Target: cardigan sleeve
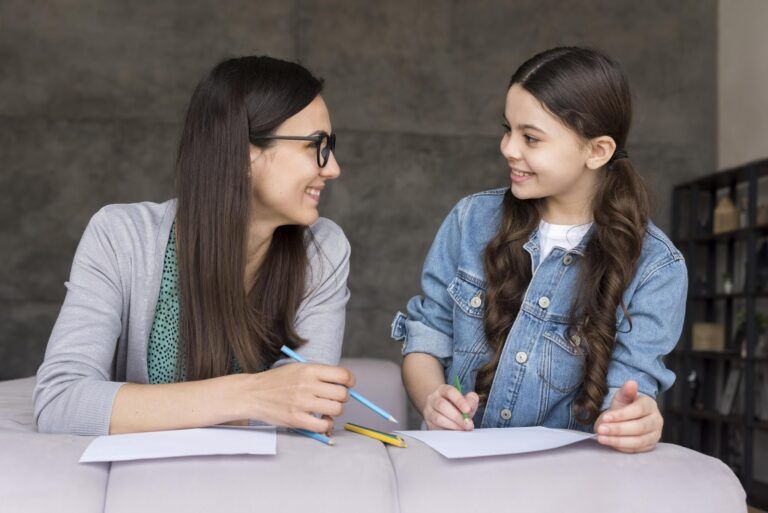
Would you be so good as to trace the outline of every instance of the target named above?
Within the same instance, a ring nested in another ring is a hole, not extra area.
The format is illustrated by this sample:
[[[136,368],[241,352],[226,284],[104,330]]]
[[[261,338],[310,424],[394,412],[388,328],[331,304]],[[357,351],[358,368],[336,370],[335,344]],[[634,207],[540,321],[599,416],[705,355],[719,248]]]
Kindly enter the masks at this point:
[[[123,304],[123,296],[116,251],[110,236],[107,209],[102,209],[90,219],[76,251],[69,279],[65,284],[67,293],[47,346],[44,360],[37,373],[37,382],[33,393],[34,413],[38,431],[49,433],[65,433],[83,435],[108,435],[113,401],[122,383],[112,381],[113,365],[117,342],[121,332],[121,315]]]

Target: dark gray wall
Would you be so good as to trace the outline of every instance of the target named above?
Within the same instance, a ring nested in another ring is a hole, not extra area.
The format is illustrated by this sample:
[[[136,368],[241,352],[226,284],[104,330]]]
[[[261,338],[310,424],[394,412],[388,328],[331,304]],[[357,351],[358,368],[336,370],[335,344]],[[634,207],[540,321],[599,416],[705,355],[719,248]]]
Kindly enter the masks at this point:
[[[61,303],[73,253],[88,218],[102,205],[115,202],[160,201],[172,196],[172,167],[181,117],[192,89],[204,72],[222,58],[242,54],[264,54],[300,60],[327,81],[326,98],[339,139],[338,156],[343,173],[325,197],[321,212],[344,227],[353,249],[345,355],[399,359],[399,345],[388,339],[390,319],[417,290],[421,264],[438,224],[462,195],[508,183],[507,172],[497,151],[507,77],[524,59],[545,48],[565,43],[604,47],[624,64],[636,96],[636,121],[628,151],[657,193],[656,222],[668,229],[670,185],[713,170],[715,161],[716,1],[666,1],[438,0],[367,2],[344,0],[257,1],[251,0],[125,2],[98,0],[47,2],[0,0],[0,380],[34,374]]]

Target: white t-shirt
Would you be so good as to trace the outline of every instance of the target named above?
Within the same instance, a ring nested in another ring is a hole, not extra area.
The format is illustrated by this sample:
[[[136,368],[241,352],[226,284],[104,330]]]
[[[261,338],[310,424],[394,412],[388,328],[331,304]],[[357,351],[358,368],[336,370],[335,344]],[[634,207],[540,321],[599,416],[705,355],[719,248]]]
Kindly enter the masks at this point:
[[[541,251],[539,262],[543,262],[554,247],[560,247],[568,251],[580,243],[585,234],[588,232],[593,223],[589,223],[576,225],[561,225],[551,224],[541,219],[539,226],[539,239]]]

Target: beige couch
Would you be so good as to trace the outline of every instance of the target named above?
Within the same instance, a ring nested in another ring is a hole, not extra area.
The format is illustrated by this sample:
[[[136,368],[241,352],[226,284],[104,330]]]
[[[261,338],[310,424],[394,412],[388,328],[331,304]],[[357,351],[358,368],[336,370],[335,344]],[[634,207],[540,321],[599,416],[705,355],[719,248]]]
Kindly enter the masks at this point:
[[[661,444],[651,454],[625,455],[589,441],[543,453],[450,461],[413,439],[407,449],[388,447],[373,440],[340,430],[335,435],[338,444],[332,448],[288,432],[279,432],[277,456],[213,456],[96,464],[76,463],[92,437],[39,434],[34,429],[31,398],[34,378],[0,382],[0,512],[102,513],[207,512],[213,511],[414,513],[464,511],[497,511],[595,513],[652,512],[741,513],[746,511],[744,490],[732,472],[720,461],[675,445]],[[347,359],[345,363],[358,375],[358,389],[405,423],[406,404],[396,364],[371,359]],[[345,419],[373,427],[392,428],[367,410],[353,403],[336,423],[341,428]]]

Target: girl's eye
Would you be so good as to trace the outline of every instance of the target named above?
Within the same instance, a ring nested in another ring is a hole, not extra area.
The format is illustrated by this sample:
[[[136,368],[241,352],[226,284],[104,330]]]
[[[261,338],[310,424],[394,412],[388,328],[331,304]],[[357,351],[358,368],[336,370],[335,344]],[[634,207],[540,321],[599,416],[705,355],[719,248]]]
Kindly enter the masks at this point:
[[[524,135],[526,142],[531,144],[539,141],[535,138],[527,135]]]
[[[511,127],[506,123],[501,123],[501,125],[507,133],[511,131]]]

